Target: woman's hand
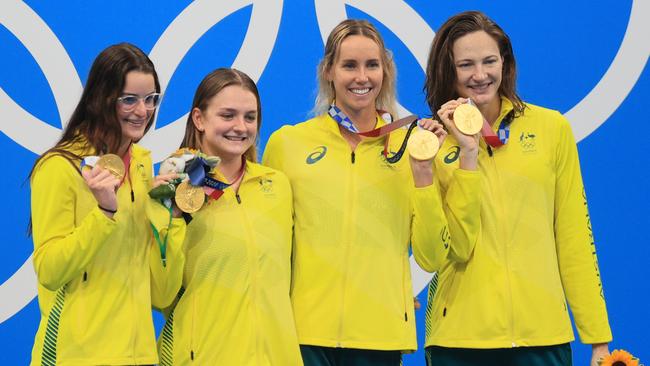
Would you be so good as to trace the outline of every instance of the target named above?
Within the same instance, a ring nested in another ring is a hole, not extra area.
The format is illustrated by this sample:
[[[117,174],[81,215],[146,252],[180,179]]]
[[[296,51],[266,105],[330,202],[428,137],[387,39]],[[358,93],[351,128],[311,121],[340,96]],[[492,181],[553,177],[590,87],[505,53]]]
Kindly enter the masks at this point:
[[[154,177],[153,185],[152,189],[162,185],[167,184],[174,180],[178,178],[185,178],[186,174],[170,173],[165,174],[161,174]],[[172,215],[174,218],[178,218],[182,216],[182,212],[177,206],[173,199],[172,201]]]
[[[592,344],[592,356],[590,365],[593,366],[598,366],[598,360],[605,357],[610,354],[609,353],[608,344],[606,343],[602,343],[598,344]]]
[[[459,99],[449,101],[442,105],[440,109],[436,112],[438,116],[447,129],[454,137],[458,143],[460,148],[460,168],[466,170],[477,170],[478,166],[478,151],[480,132],[472,136],[466,135],[459,131],[453,121],[453,114],[456,108],[460,105],[465,103],[469,100],[465,98],[457,98]]]
[[[433,182],[433,158],[426,160],[418,160],[410,156],[409,158],[413,176],[415,187],[425,187],[431,185]],[[422,119],[417,122],[421,128],[434,133],[438,139],[440,145],[442,145],[447,134],[442,125],[436,121],[431,119]]]
[[[445,139],[448,134],[442,125],[437,121],[433,119],[419,119],[418,124],[421,128],[429,131],[434,133],[438,138],[439,142],[439,146],[443,146],[442,145]]]
[[[91,169],[82,169],[81,173],[87,185],[91,191],[102,211],[107,217],[112,218],[118,207],[116,191],[120,184],[120,180],[112,174],[109,171],[98,166],[96,166]]]

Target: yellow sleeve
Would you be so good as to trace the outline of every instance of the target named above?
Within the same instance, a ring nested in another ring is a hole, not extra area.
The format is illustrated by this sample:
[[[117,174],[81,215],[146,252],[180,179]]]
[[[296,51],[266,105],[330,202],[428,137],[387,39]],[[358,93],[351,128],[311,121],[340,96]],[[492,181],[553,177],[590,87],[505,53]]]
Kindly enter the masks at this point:
[[[31,204],[34,247],[34,265],[39,283],[49,290],[55,291],[83,272],[84,268],[89,264],[117,225],[115,221],[108,218],[96,205],[76,226],[77,218],[76,206],[77,200],[89,199],[83,195],[85,191],[89,192],[84,180],[68,160],[59,155],[45,158],[34,171],[31,181]],[[119,210],[115,217],[119,216]]]
[[[414,258],[421,268],[429,272],[437,271],[448,255],[450,238],[448,229],[447,220],[443,211],[438,184],[435,180],[434,183],[426,187],[414,188],[414,193],[412,199],[413,214],[411,228],[411,242]]]
[[[559,266],[563,286],[576,323],[582,343],[604,343],[612,340],[611,330],[609,326],[603,290],[598,265],[595,246],[580,169],[577,148],[569,123],[565,118],[559,115],[561,121],[556,161],[555,218],[554,227]]]
[[[264,152],[262,160],[262,164],[264,165],[280,171],[284,171],[282,161],[283,153],[281,149],[282,145],[282,140],[281,131],[279,130],[272,134],[267,142]]]
[[[185,263],[184,242],[186,231],[186,224],[183,218],[169,218],[170,213],[166,207],[150,198],[147,202],[147,214],[153,227],[158,231],[160,240],[163,244],[167,236],[167,241],[165,247],[165,260],[164,265],[160,244],[153,234],[152,227],[150,258],[151,290],[152,307],[159,309],[163,309],[169,306],[174,300],[182,284]]]
[[[449,230],[451,238],[449,255],[449,259],[456,262],[464,262],[468,261],[478,240],[480,232],[480,214],[481,196],[480,175],[479,171],[471,171],[460,169],[455,169],[444,199],[444,209],[449,225]]]

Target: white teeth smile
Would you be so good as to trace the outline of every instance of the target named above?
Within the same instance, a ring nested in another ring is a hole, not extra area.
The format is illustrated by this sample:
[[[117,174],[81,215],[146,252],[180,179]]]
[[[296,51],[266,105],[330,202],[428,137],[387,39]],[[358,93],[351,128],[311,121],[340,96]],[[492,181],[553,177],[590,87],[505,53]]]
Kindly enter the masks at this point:
[[[350,89],[351,92],[358,95],[362,95],[367,94],[370,90],[370,88],[365,88],[361,89]]]
[[[474,89],[481,90],[485,89],[491,85],[491,83],[485,83],[487,84],[473,85],[469,86],[469,88]]]
[[[243,141],[247,139],[247,137],[231,136],[224,136],[227,140],[236,141]]]

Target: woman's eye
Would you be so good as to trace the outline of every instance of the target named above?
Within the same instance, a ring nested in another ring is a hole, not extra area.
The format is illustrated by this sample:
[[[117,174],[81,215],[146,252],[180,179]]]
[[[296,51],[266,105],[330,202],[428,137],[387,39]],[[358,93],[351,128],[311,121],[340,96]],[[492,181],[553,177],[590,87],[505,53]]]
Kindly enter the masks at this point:
[[[137,103],[138,102],[138,98],[134,96],[125,96],[121,98],[122,103],[128,105],[133,105]]]

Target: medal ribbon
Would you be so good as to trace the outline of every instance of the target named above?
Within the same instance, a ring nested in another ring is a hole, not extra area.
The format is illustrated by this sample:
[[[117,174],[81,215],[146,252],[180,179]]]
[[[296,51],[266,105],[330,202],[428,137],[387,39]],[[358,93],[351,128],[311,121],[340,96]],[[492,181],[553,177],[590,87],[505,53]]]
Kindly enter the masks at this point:
[[[400,160],[405,149],[408,138],[418,119],[417,115],[411,115],[393,122],[366,132],[359,132],[347,115],[339,108],[335,104],[331,104],[327,114],[339,124],[347,130],[355,134],[366,137],[376,137],[387,136],[384,143],[383,155],[390,163],[394,163]],[[396,154],[389,158],[388,155],[388,147],[389,133],[410,123],[411,125],[399,150]]]
[[[130,168],[132,145],[129,145],[129,147],[125,155],[122,159],[124,164],[125,170],[125,174],[120,183],[120,187],[123,183],[125,178],[128,177],[129,181],[130,185],[131,184],[130,173],[129,175]]]
[[[224,182],[209,176],[208,173],[210,172],[211,168],[205,160],[205,159],[199,157],[193,160],[189,167],[187,168],[187,172],[191,184],[195,186],[203,186],[205,193],[212,199],[217,200],[223,194],[224,190],[232,184]],[[235,182],[243,176],[245,169],[245,158],[242,157],[242,166],[237,176],[233,182]]]
[[[483,125],[481,129],[481,134],[483,138],[487,144],[494,148],[500,147],[504,145],[508,142],[510,133],[510,123],[512,122],[514,115],[512,110],[504,117],[500,124],[496,135],[487,120],[483,116]],[[468,103],[474,106],[477,106],[469,99]]]

